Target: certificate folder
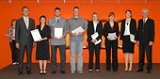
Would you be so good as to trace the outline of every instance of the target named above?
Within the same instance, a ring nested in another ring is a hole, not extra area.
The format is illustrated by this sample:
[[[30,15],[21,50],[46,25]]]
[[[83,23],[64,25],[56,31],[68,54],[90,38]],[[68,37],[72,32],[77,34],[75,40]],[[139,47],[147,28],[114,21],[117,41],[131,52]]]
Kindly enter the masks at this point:
[[[40,40],[42,38],[38,29],[34,29],[36,30],[32,30],[31,33],[33,38],[35,42]]]

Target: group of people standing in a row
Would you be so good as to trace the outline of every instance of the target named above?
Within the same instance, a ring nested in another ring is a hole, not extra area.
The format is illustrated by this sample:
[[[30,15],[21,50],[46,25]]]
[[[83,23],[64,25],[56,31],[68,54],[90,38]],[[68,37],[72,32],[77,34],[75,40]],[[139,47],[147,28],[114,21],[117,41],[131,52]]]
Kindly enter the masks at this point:
[[[89,62],[88,69],[89,67],[89,72],[92,72],[94,68],[93,67],[93,57],[95,53],[95,71],[98,72],[100,71],[100,55],[101,43],[97,44],[95,44],[99,38],[100,40],[103,34],[105,38],[106,54],[106,70],[110,72],[111,68],[116,72],[118,69],[118,55],[117,57],[118,41],[117,39],[120,34],[121,45],[122,43],[123,47],[123,51],[125,55],[125,71],[132,71],[132,65],[134,49],[134,45],[136,42],[139,46],[139,70],[136,72],[142,72],[143,70],[144,63],[145,53],[146,52],[148,63],[147,68],[147,72],[151,74],[152,64],[152,47],[154,40],[154,22],[152,19],[148,18],[149,12],[150,11],[146,8],[142,10],[142,14],[143,18],[138,21],[138,29],[137,31],[136,24],[136,20],[132,18],[132,14],[131,10],[126,10],[125,14],[126,18],[122,21],[121,26],[121,32],[119,32],[119,28],[118,23],[116,23],[114,19],[116,15],[112,12],[109,13],[108,17],[109,21],[104,24],[104,29],[102,24],[103,23],[99,21],[99,18],[97,13],[93,13],[92,16],[92,21],[89,22],[87,27],[87,21],[79,16],[79,8],[74,6],[73,11],[73,17],[71,18],[66,22],[66,19],[65,19],[60,16],[61,14],[61,9],[57,7],[57,8],[54,9],[54,13],[55,17],[50,19],[49,18],[48,25],[46,23],[46,17],[42,16],[39,18],[40,24],[36,27],[39,31],[42,38],[38,41],[35,43],[37,44],[36,51],[36,59],[39,60],[40,72],[40,74],[46,74],[46,70],[47,60],[50,59],[49,50],[49,46],[50,45],[51,45],[51,60],[52,74],[56,74],[57,70],[56,60],[57,48],[61,49],[60,50],[60,72],[64,74],[65,73],[66,59],[66,39],[67,32],[70,36],[70,55],[71,73],[75,73],[76,71],[79,73],[83,73],[83,58],[82,54],[83,52],[84,34],[87,32],[88,37],[87,42],[88,40],[89,56]],[[16,48],[18,48],[18,67],[19,75],[23,75],[23,64],[24,54],[25,48],[26,50],[27,57],[26,68],[27,74],[31,74],[31,56],[32,48],[35,44],[31,35],[30,31],[34,30],[35,24],[34,20],[30,18],[29,17],[29,8],[25,6],[22,9],[22,11],[23,17],[17,20],[13,20],[12,22],[12,26],[9,30],[9,34],[8,35],[11,39],[11,46],[13,54],[11,54],[16,56]],[[63,32],[62,37],[56,37],[54,33],[55,29],[56,28],[63,28]],[[74,33],[72,31],[77,28],[79,27],[83,28],[84,32]],[[91,36],[97,32],[99,34],[97,38],[93,39]],[[116,33],[116,35],[112,38],[108,35],[111,33]],[[17,62],[17,57],[12,56],[13,58],[13,63]],[[134,41],[131,41],[131,34],[135,37]],[[76,54],[78,55],[77,64],[77,68],[76,65]],[[50,38],[50,43],[51,44],[49,44],[49,40]],[[128,67],[128,62],[130,63]],[[111,60],[111,56],[112,54],[112,58]]]

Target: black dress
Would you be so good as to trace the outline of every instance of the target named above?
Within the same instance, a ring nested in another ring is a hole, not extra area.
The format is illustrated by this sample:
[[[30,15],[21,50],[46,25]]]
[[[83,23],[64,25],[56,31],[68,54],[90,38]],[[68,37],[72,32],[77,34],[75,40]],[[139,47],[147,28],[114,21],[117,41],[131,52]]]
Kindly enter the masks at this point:
[[[50,58],[49,51],[49,38],[51,37],[51,33],[50,28],[48,25],[45,25],[41,31],[41,26],[39,25],[38,24],[37,28],[39,31],[42,38],[48,37],[47,38],[47,40],[42,40],[44,41],[37,42],[36,55],[36,59],[39,60],[48,60]]]

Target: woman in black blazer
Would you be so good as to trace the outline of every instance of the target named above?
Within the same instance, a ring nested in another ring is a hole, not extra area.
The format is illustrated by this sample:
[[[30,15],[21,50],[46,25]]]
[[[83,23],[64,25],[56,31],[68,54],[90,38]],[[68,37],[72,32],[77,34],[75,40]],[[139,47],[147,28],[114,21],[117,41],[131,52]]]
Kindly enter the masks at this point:
[[[47,60],[51,59],[50,58],[49,49],[49,40],[51,36],[51,33],[50,28],[47,24],[46,26],[46,17],[45,16],[41,16],[40,19],[40,25],[39,25],[35,28],[38,29],[42,38],[43,39],[41,39],[37,42],[36,53],[36,59],[39,60],[40,73],[41,75],[44,74],[45,76],[46,72]]]
[[[96,61],[96,65],[95,66],[96,72],[99,72],[100,66],[100,53],[101,43],[97,44],[94,43],[97,42],[99,40],[101,40],[102,32],[102,23],[98,21],[98,14],[97,13],[93,13],[92,17],[92,21],[88,23],[88,27],[87,32],[88,38],[87,38],[89,49],[89,72],[92,72],[93,70],[93,57],[95,52]],[[92,37],[91,36],[95,33],[97,32],[99,35],[96,39],[92,39]]]
[[[130,37],[133,36],[135,37],[136,35],[136,23],[135,19],[132,18],[132,14],[131,10],[126,10],[125,15],[126,13],[126,18],[122,21],[121,26],[121,36],[120,37],[121,43],[123,47],[123,51],[125,55],[125,71],[132,71],[132,65],[133,57],[134,49],[134,45],[135,41],[134,40],[136,39]],[[128,68],[128,59],[130,63],[129,70]]]
[[[109,21],[105,23],[103,33],[104,37],[105,35],[105,39],[106,53],[106,70],[109,71],[111,70],[111,48],[112,50],[112,68],[115,73],[118,69],[118,59],[117,54],[118,42],[117,38],[119,35],[119,31],[118,22],[117,24],[114,20],[115,14],[112,12],[110,12],[108,16],[109,20]],[[114,33],[115,35],[116,36],[112,37],[109,35]]]

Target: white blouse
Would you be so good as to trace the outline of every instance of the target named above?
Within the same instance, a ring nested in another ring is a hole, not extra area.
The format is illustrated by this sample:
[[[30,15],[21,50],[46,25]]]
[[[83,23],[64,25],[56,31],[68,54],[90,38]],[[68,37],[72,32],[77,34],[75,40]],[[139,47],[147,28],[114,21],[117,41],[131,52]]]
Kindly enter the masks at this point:
[[[124,36],[130,35],[130,21],[128,24],[126,21],[125,26]]]
[[[94,31],[95,33],[96,31],[96,30],[98,22],[93,21]]]

